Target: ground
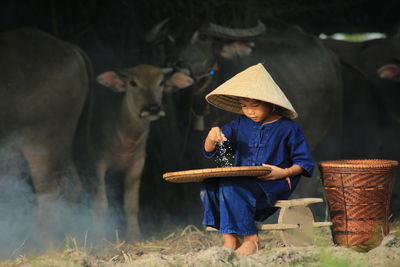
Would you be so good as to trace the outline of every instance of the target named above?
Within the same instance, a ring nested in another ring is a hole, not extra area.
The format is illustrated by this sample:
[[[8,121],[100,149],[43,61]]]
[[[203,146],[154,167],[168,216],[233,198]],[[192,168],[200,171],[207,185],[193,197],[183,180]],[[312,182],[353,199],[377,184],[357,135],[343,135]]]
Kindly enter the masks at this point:
[[[222,240],[220,235],[215,232],[206,232],[191,225],[171,233],[161,238],[156,238],[132,244],[127,244],[123,242],[105,242],[101,246],[91,247],[84,242],[79,242],[76,238],[68,237],[63,248],[56,249],[40,256],[29,253],[21,254],[15,251],[12,259],[0,262],[0,267],[5,266],[125,266],[214,266],[272,266],[276,267],[285,266],[324,266],[328,267],[339,266],[365,267],[369,266],[378,267],[400,266],[400,222],[391,225],[391,233],[383,239],[381,245],[367,252],[359,252],[346,248],[338,247],[333,244],[329,229],[315,231],[314,245],[309,247],[286,247],[276,234],[268,231],[259,235],[263,246],[256,254],[246,257],[237,257],[233,251],[221,248]]]

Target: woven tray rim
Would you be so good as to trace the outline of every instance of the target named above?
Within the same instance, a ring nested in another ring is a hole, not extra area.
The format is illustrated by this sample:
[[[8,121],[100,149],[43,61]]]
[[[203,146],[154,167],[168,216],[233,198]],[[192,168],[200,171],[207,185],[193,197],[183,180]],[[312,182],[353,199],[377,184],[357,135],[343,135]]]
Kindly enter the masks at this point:
[[[259,176],[267,174],[271,172],[271,170],[269,167],[257,166],[240,166],[236,167],[222,167],[218,168],[196,169],[188,170],[172,172],[168,172],[163,174],[163,179],[170,182],[182,182],[180,183],[189,182],[200,182],[206,179],[211,178],[231,177],[246,176]]]
[[[373,159],[355,159],[351,160],[341,160],[323,161],[319,162],[318,165],[323,168],[350,168],[354,169],[375,168],[393,168],[398,166],[399,162],[395,160]]]

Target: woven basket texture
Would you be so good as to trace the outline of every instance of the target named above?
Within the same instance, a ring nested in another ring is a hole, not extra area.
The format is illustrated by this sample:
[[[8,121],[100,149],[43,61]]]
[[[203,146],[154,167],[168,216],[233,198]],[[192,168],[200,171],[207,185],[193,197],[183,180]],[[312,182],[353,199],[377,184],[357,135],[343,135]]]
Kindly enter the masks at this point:
[[[174,172],[170,172],[163,174],[163,178],[167,181],[177,183],[200,182],[204,181],[206,179],[211,178],[232,177],[255,176],[260,176],[268,174],[271,172],[271,169],[267,167],[257,166],[241,166],[239,167],[234,167],[214,168],[200,169],[181,171]]]
[[[329,210],[332,223],[332,233],[334,243],[340,246],[367,251],[377,246],[381,243],[383,236],[389,233],[388,217],[389,215],[389,207],[393,184],[395,167],[398,166],[398,162],[390,160],[367,159],[365,160],[352,160],[324,161],[319,163],[324,191],[326,195]]]

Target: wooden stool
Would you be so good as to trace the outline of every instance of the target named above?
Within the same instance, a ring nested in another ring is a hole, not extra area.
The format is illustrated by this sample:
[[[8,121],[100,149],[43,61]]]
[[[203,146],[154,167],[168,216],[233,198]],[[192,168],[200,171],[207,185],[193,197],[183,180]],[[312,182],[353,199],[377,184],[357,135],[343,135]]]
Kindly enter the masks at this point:
[[[322,198],[300,198],[302,199],[282,200],[277,201],[273,207],[280,207],[279,215],[277,224],[257,224],[257,229],[260,231],[278,230],[282,240],[286,246],[308,246],[312,245],[313,239],[313,228],[318,227],[331,226],[332,222],[315,222],[311,209],[307,206],[310,204],[323,202]],[[218,231],[217,229],[210,227],[206,227],[206,231]]]

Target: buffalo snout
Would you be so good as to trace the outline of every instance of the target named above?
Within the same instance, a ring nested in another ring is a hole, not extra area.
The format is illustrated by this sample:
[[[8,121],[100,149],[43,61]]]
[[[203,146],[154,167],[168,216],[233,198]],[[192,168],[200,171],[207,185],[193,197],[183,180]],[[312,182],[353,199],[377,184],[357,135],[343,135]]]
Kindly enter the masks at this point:
[[[143,118],[151,120],[155,120],[161,117],[165,116],[165,113],[161,106],[157,104],[151,104],[141,109],[140,114],[140,118]]]

